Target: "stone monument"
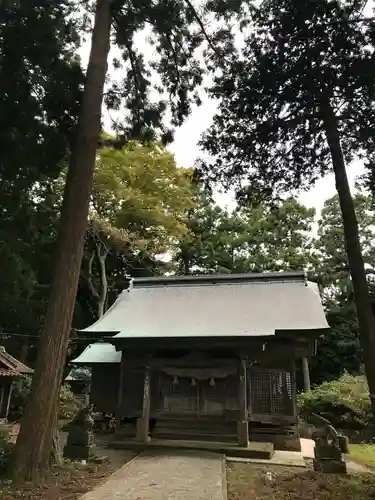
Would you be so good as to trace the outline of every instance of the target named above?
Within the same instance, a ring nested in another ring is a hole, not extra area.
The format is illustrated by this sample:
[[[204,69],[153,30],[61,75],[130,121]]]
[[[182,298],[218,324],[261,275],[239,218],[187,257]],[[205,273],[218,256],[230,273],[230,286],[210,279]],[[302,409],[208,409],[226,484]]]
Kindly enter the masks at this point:
[[[92,417],[92,406],[88,406],[79,411],[79,412],[73,420],[68,426],[68,436],[66,445],[64,448],[64,457],[73,460],[89,460],[95,458],[94,432],[93,434],[94,421]]]
[[[315,441],[315,448],[314,452],[315,456],[314,461],[314,470],[318,472],[331,473],[347,473],[346,463],[343,459],[342,452],[346,452],[347,444],[347,439],[337,433],[336,429],[332,426],[328,420],[319,415],[313,414],[311,420],[315,427],[315,430],[312,437]]]

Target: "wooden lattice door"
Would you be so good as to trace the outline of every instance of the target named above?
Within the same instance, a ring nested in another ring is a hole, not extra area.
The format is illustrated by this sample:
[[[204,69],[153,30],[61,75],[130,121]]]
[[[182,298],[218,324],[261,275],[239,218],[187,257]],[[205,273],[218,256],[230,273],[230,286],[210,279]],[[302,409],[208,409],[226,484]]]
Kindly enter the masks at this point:
[[[192,379],[184,378],[172,379],[171,377],[163,376],[162,403],[162,412],[166,414],[181,414],[189,416],[199,416],[200,412],[200,384],[199,380],[192,381]]]
[[[264,415],[293,416],[295,411],[294,376],[293,372],[275,369],[265,369],[256,367],[249,370],[248,379],[249,392],[248,405],[250,415]]]

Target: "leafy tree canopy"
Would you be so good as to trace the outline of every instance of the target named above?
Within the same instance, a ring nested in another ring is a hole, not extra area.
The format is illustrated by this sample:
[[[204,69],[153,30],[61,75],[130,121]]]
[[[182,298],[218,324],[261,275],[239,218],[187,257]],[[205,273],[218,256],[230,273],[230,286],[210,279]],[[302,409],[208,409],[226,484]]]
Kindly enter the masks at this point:
[[[2,300],[0,307],[0,330],[36,335],[42,319],[47,290],[49,262],[55,233],[50,229],[53,223],[46,205],[42,207],[38,202],[37,190],[45,183],[58,176],[75,133],[83,80],[79,59],[75,55],[79,43],[78,28],[79,17],[72,18],[70,2],[38,2],[31,0],[23,3],[10,0],[1,3],[0,14],[0,261],[7,265],[1,266],[0,277],[3,284]]]
[[[209,273],[226,272],[255,272],[303,269],[311,263],[311,239],[310,234],[315,213],[314,209],[308,209],[291,198],[271,208],[265,205],[260,205],[255,208],[243,207],[231,213],[218,207],[203,190],[198,199],[198,206],[189,216],[189,233],[181,239],[176,258],[179,264],[178,271],[187,274],[194,272],[205,272]]]
[[[163,253],[169,249],[177,237],[186,231],[186,215],[188,210],[193,208],[192,171],[178,167],[172,154],[166,151],[162,144],[154,143],[142,144],[132,140],[127,146],[120,149],[108,148],[101,149],[98,154],[94,179],[90,216],[93,225],[100,231],[111,237],[120,244],[133,245],[139,250],[149,250],[151,254]]]
[[[336,195],[325,202],[318,225],[318,237],[315,243],[315,247],[318,253],[317,260],[316,272],[319,277],[319,282],[324,285],[336,285],[339,289],[348,291],[348,287],[352,291],[348,259],[346,251],[345,244],[343,225],[338,196]],[[375,211],[372,197],[364,194],[357,194],[354,198],[359,229],[359,234],[362,251],[365,263],[368,270],[368,275],[372,274],[371,270],[374,269],[375,259],[375,242],[374,238],[375,220]]]
[[[253,192],[260,189],[268,195],[294,189],[309,188],[315,180],[329,172],[331,167],[330,151],[327,144],[323,108],[328,98],[336,115],[344,153],[348,161],[365,151],[373,151],[374,134],[373,130],[375,86],[373,44],[374,22],[351,22],[363,2],[315,0],[300,2],[293,0],[274,0],[244,9],[239,14],[245,45],[238,51],[234,51],[230,32],[226,33],[227,44],[223,48],[223,64],[217,74],[210,94],[219,100],[219,109],[213,124],[202,140],[202,144],[214,157],[213,163],[203,166],[203,171],[209,179],[229,184],[236,180],[240,189],[245,182]]]

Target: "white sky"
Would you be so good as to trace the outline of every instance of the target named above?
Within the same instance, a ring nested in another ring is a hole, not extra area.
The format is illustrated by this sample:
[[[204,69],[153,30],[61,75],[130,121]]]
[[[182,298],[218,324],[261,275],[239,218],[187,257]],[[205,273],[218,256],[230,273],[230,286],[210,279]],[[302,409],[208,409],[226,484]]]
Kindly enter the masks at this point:
[[[216,102],[203,94],[202,97],[203,102],[200,107],[194,106],[191,114],[184,124],[175,131],[175,139],[168,149],[174,153],[178,165],[185,167],[191,167],[200,153],[198,143],[202,133],[211,125],[216,108]],[[319,213],[323,206],[325,200],[336,193],[333,174],[330,174],[316,183],[310,191],[301,193],[298,199],[304,204],[309,207],[314,207]],[[353,192],[354,190],[354,183],[357,176],[363,173],[363,164],[357,161],[348,166],[348,177]],[[222,206],[226,206],[230,209],[235,207],[233,195],[229,194],[217,194],[216,201]],[[137,44],[139,49],[145,53],[146,59],[153,58],[152,48],[147,44],[145,36],[141,36]],[[119,54],[117,49],[110,51],[108,75],[109,79],[116,78],[122,75],[115,72],[111,66],[112,57]],[[80,51],[83,64],[86,65],[88,60],[90,44],[85,42]],[[106,129],[110,131],[110,125],[111,121],[107,111],[103,109],[103,118]],[[372,9],[374,5],[374,0],[369,0],[363,14],[368,15],[372,13]]]

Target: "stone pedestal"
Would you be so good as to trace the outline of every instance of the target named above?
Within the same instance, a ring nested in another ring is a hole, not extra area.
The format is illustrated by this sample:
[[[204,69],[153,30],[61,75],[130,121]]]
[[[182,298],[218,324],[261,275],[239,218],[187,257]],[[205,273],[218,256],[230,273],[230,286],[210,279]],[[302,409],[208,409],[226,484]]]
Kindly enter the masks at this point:
[[[349,440],[347,436],[343,435],[339,435],[339,443],[340,449],[342,453],[347,454],[349,453]]]
[[[87,446],[71,444],[67,444],[64,448],[64,457],[73,460],[90,460],[95,458],[95,445]]]
[[[147,419],[141,417],[137,419],[136,439],[138,441],[146,443],[150,441],[149,432],[149,421],[148,417]]]
[[[321,459],[337,461],[341,461],[342,457],[341,450],[332,446],[333,445],[329,445],[319,444],[321,445],[316,445],[315,450],[315,459],[321,460],[319,459]]]
[[[316,472],[329,473],[336,473],[347,474],[347,469],[346,464],[343,460],[318,459],[314,459],[313,463],[314,465],[314,469]]]
[[[93,429],[94,423],[90,413],[90,408],[86,408],[81,410],[75,419],[69,424],[67,442],[63,452],[64,457],[73,460],[91,460],[95,455],[94,449],[95,450]]]
[[[314,470],[317,472],[330,473],[339,473],[346,474],[347,470],[346,464],[342,457],[341,451],[339,447],[328,443],[320,442],[316,443],[314,455],[316,456],[313,462],[314,466]]]
[[[73,460],[87,460],[95,456],[95,452],[94,437],[91,432],[82,432],[81,428],[72,426],[69,431],[66,445],[64,448],[64,457],[69,458]]]
[[[249,443],[249,437],[248,422],[247,420],[245,421],[237,421],[237,442],[239,446],[244,447],[248,447]]]

